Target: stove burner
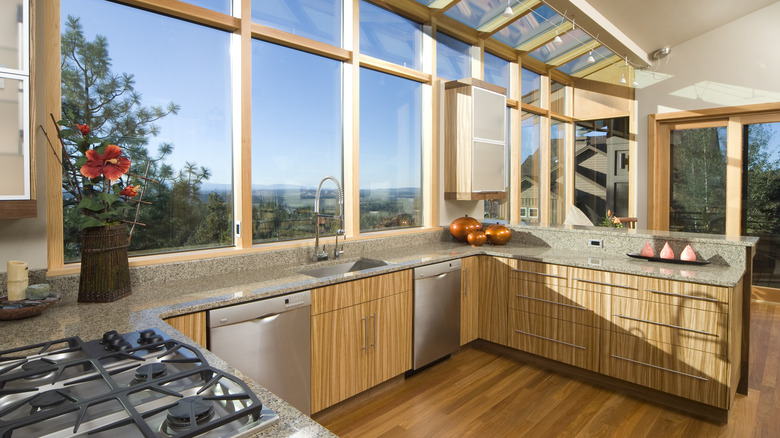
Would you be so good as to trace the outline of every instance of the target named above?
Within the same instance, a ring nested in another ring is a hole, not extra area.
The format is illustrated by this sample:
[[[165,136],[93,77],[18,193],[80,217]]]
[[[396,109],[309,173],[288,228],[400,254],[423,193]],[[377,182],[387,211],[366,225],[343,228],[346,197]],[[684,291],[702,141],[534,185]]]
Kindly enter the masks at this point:
[[[56,362],[49,359],[43,358],[23,363],[21,366],[21,370],[29,372],[34,372],[26,377],[28,379],[36,379],[45,376],[50,373],[56,371]]]
[[[135,372],[135,379],[138,381],[143,382],[163,376],[167,374],[167,366],[162,363],[153,363],[149,364],[143,365],[137,368]]]
[[[74,400],[67,389],[61,389],[59,390],[50,390],[39,394],[32,398],[29,403],[35,410],[41,410],[55,407],[68,400]]]
[[[184,398],[175,405],[168,409],[167,417],[163,424],[163,432],[173,435],[180,431],[188,429],[193,426],[192,422],[195,421],[195,425],[200,425],[210,420],[214,415],[214,407],[212,402],[201,396],[193,396]]]

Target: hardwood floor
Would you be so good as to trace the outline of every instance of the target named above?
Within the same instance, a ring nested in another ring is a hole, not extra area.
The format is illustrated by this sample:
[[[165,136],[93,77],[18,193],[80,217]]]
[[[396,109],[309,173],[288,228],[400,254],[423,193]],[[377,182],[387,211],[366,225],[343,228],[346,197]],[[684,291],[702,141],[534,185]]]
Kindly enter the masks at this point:
[[[408,378],[395,381],[317,414],[313,418],[338,435],[344,437],[533,437],[741,437],[780,437],[780,304],[753,301],[751,312],[750,380],[748,397],[738,394],[727,425],[713,423],[614,391],[595,386],[499,355],[474,348],[465,349],[451,358]]]

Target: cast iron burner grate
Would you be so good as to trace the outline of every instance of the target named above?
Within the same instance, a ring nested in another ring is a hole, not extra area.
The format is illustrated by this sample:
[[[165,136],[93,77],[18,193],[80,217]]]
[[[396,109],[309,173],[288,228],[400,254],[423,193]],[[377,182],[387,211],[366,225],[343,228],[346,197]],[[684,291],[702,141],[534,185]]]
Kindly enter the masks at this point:
[[[0,352],[0,437],[77,436],[87,435],[117,437],[126,436],[163,437],[226,436],[262,429],[278,422],[278,415],[266,408],[246,384],[236,377],[210,366],[197,348],[167,338],[151,330],[124,335],[108,332],[102,339],[84,343],[77,337]]]

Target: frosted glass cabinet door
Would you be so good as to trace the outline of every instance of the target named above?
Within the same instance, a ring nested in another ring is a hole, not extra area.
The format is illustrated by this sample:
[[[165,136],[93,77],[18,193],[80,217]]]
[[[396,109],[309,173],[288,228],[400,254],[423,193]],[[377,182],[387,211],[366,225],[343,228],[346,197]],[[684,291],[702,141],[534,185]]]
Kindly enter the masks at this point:
[[[25,54],[26,47],[22,44],[26,37],[25,20],[26,2],[20,0],[4,0],[0,2],[0,68],[14,70],[22,72],[26,71]]]
[[[475,87],[473,89],[473,97],[474,139],[486,140],[504,143],[506,130],[505,126],[506,104],[506,100],[505,96],[494,92]]]
[[[473,149],[472,192],[502,192],[506,190],[505,183],[505,145],[501,144],[478,141],[474,141]]]
[[[27,124],[27,85],[26,80],[14,79],[0,76],[0,200],[14,200],[29,199],[29,154],[27,142],[28,129]]]

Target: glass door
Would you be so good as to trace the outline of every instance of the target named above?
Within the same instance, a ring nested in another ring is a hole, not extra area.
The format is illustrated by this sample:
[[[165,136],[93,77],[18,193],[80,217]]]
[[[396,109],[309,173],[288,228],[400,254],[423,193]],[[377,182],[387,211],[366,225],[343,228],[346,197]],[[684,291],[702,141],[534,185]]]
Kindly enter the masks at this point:
[[[780,122],[770,123],[744,124],[743,129],[743,197],[742,226],[743,234],[760,237],[753,263],[753,285],[780,289],[780,262],[778,258],[780,251]]]
[[[671,130],[670,135],[669,226],[669,230],[691,232],[717,234],[725,234],[727,153],[727,126],[708,126]]]

